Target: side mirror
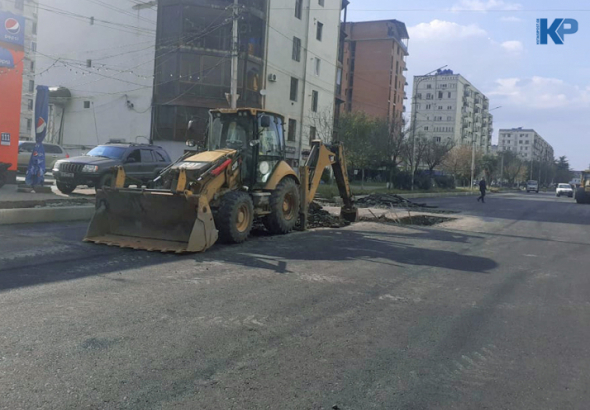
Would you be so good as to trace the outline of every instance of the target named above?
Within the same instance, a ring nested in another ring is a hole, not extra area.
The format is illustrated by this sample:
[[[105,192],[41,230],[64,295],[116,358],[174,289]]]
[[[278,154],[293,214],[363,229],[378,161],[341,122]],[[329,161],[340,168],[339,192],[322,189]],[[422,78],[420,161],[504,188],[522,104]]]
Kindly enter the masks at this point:
[[[197,125],[195,120],[190,120],[188,124],[188,130],[192,132],[196,132],[197,130]]]
[[[260,144],[260,140],[256,139],[258,140],[251,140],[249,144],[252,147],[254,147]]]
[[[128,157],[125,161],[125,163],[134,163],[136,162],[135,158],[131,157]]]
[[[266,128],[270,127],[271,123],[271,118],[268,116],[264,115],[260,117],[260,125],[262,128]]]
[[[197,144],[195,140],[187,140],[186,143],[187,146],[193,148],[191,147],[195,147]]]

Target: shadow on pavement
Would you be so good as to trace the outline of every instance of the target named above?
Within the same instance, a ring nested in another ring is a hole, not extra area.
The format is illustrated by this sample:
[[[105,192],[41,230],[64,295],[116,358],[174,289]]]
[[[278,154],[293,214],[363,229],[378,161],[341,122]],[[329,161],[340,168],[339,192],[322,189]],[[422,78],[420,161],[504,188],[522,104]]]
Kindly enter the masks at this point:
[[[369,263],[385,263],[393,266],[408,265],[431,267],[477,273],[486,273],[498,266],[494,260],[484,257],[467,255],[452,251],[418,247],[402,242],[391,241],[392,236],[401,240],[406,239],[403,233],[396,234],[366,231],[356,231],[348,229],[336,230],[328,229],[315,231],[307,234],[293,234],[289,236],[269,238],[249,242],[243,246],[227,247],[222,251],[209,254],[208,258],[249,267],[269,269],[279,273],[289,272],[287,260],[320,261],[329,261],[340,262],[365,260]],[[469,239],[464,235],[457,235],[449,233],[445,240],[465,243]],[[409,238],[417,234],[409,234]],[[460,238],[451,238],[456,235]],[[203,257],[198,256],[197,261]]]

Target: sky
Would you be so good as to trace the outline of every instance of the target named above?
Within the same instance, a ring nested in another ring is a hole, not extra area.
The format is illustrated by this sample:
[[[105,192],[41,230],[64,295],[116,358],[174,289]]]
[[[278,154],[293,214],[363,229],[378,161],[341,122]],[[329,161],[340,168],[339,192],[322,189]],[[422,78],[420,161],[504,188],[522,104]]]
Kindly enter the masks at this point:
[[[590,168],[590,139],[587,133],[590,127],[590,0],[420,0],[404,1],[378,0],[350,0],[347,21],[395,19],[405,23],[409,31],[408,82],[406,107],[410,111],[413,76],[425,74],[444,65],[462,75],[490,99],[490,108],[502,106],[492,112],[494,116],[493,144],[497,144],[499,129],[516,127],[533,128],[554,147],[556,157],[566,155],[573,170]],[[555,18],[570,18],[578,21],[578,32],[564,36],[564,43],[558,46],[549,40],[547,45],[537,45],[536,24],[537,18],[547,18],[550,25]]]

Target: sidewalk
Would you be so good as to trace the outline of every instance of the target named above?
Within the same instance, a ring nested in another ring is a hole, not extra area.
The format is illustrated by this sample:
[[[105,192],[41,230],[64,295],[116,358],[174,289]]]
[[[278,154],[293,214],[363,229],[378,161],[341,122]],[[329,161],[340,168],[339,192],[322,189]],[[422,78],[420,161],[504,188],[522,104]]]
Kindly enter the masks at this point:
[[[85,193],[86,190],[68,195],[64,195],[53,185],[51,193],[32,193],[17,192],[17,185],[6,185],[0,189],[0,225],[9,224],[44,222],[65,221],[86,220],[90,219],[94,211],[94,196],[89,193]]]

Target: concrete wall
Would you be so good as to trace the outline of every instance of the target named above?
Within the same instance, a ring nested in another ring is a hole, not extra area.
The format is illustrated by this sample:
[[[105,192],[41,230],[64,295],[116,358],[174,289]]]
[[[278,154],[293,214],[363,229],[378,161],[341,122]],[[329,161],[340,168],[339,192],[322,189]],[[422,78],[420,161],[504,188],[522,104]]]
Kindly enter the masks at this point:
[[[143,2],[122,2],[118,0],[102,0],[102,4],[84,1],[52,0],[51,9],[67,10],[67,15],[39,9],[38,46],[39,55],[36,73],[36,83],[52,87],[59,86],[68,88],[72,95],[63,108],[65,118],[62,131],[55,115],[52,135],[48,135],[48,139],[59,142],[74,153],[82,152],[95,145],[106,142],[113,138],[123,139],[130,142],[148,142],[150,130],[156,20],[156,6],[137,9],[134,4]],[[72,19],[70,12],[85,17]]]

